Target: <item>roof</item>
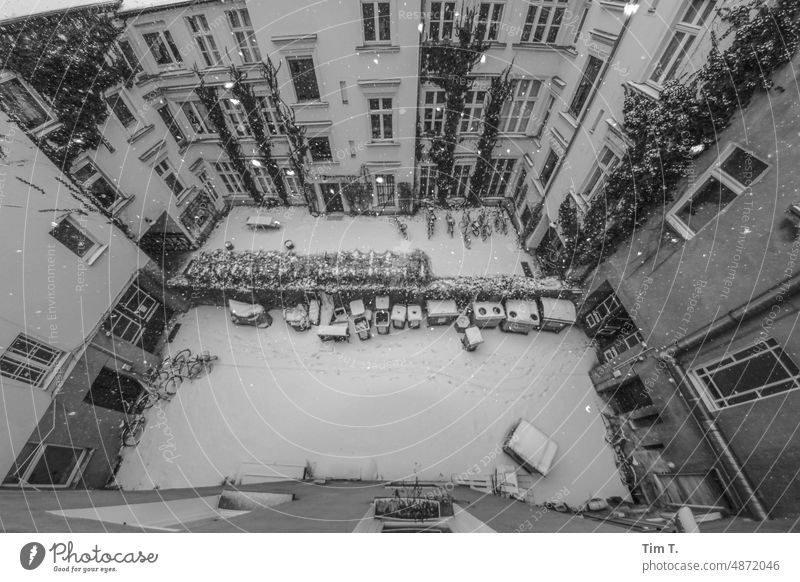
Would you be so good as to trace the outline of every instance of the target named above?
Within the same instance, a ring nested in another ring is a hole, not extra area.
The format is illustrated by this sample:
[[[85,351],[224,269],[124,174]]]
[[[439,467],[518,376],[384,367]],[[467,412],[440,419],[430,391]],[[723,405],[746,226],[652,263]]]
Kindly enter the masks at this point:
[[[118,12],[125,14],[147,12],[185,5],[190,5],[196,3],[202,3],[211,1],[213,0],[123,0]]]
[[[111,5],[119,4],[121,0],[0,0],[0,22],[4,22],[17,20],[72,10],[96,6]]]
[[[526,420],[521,419],[512,434],[508,445],[513,451],[544,476],[548,473],[558,448],[555,442]]]

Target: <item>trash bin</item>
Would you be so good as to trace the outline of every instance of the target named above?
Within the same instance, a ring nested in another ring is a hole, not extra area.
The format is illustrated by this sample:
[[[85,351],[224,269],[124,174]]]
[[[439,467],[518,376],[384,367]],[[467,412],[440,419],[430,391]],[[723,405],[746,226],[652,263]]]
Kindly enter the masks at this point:
[[[537,301],[539,310],[541,325],[541,329],[545,331],[552,331],[557,333],[569,326],[574,324],[576,320],[576,310],[574,305],[571,301],[559,299],[545,298],[539,298]]]
[[[478,346],[484,342],[480,331],[476,326],[471,326],[466,329],[464,334],[461,339],[463,348],[467,351],[475,351]]]
[[[409,328],[414,329],[420,328],[422,319],[422,310],[420,305],[412,304],[407,306],[407,319]]]
[[[395,329],[404,329],[406,320],[406,315],[407,309],[405,305],[399,304],[395,304],[392,309],[391,316],[392,323]]]
[[[459,315],[455,300],[429,300],[427,303],[427,319],[428,325],[449,325],[455,321]]]
[[[455,326],[456,330],[460,333],[464,333],[467,328],[470,327],[471,323],[469,317],[466,315],[462,315],[457,318],[455,322]]]
[[[473,320],[476,326],[483,328],[496,328],[505,318],[505,312],[502,306],[499,302],[473,302]]]
[[[535,303],[518,300],[507,300],[505,304],[506,318],[500,325],[501,331],[527,334],[532,330],[538,329],[539,325],[539,320],[538,307]]]

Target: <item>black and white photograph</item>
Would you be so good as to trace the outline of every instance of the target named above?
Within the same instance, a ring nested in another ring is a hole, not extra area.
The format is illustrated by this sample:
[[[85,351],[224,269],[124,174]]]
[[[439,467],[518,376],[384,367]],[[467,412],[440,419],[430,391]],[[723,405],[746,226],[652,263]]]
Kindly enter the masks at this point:
[[[509,567],[553,579],[800,579],[796,542],[800,519],[800,0],[0,0],[0,577],[128,579],[252,575],[401,580],[414,576],[490,577]],[[447,537],[342,537],[349,533],[530,534]]]

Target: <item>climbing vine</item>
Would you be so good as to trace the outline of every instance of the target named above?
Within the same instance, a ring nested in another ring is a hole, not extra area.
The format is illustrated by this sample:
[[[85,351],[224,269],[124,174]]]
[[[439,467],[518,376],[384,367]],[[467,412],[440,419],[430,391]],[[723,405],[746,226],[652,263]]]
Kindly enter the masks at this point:
[[[115,56],[114,43],[121,31],[113,24],[115,14],[99,10],[88,9],[30,18],[0,26],[0,51],[2,68],[12,71],[45,98],[61,126],[40,139],[30,135],[40,148],[63,171],[68,172],[72,161],[83,152],[97,147],[103,142],[100,128],[108,115],[104,94],[106,90],[131,78],[134,73],[121,58]],[[24,120],[17,119],[21,126],[25,127]],[[15,113],[9,109],[9,113],[13,118]]]
[[[482,197],[485,192],[492,174],[494,165],[492,155],[498,139],[501,112],[503,104],[511,94],[512,82],[508,79],[513,64],[504,70],[500,76],[492,79],[487,98],[482,126],[482,131],[477,146],[477,161],[470,180],[470,188],[469,195],[470,203],[477,206],[482,204]]]
[[[247,75],[232,65],[230,69],[230,76],[233,84],[231,91],[240,101],[246,115],[248,124],[251,129],[261,156],[279,197],[284,204],[288,204],[287,192],[279,166],[272,154],[272,145],[271,138],[265,127],[258,102],[251,84],[247,82]]]
[[[654,100],[636,91],[627,91],[623,107],[624,133],[630,143],[621,162],[606,176],[602,196],[595,196],[579,221],[570,197],[564,200],[559,211],[559,225],[565,245],[552,253],[550,264],[554,273],[573,267],[592,267],[614,253],[621,243],[629,239],[637,227],[647,220],[655,208],[663,207],[670,201],[672,193],[686,174],[692,159],[698,151],[714,143],[738,109],[747,106],[756,91],[772,89],[771,73],[791,59],[800,45],[800,3],[795,0],[779,0],[772,6],[757,0],[721,11],[721,18],[731,26],[720,38],[712,38],[712,46],[708,60],[698,72],[687,80],[670,82],[663,89],[659,100]],[[721,49],[720,40],[731,39],[726,49]]]
[[[455,186],[453,174],[455,148],[458,140],[458,130],[464,108],[467,93],[474,83],[470,74],[489,46],[488,42],[484,42],[485,23],[475,23],[475,9],[467,9],[455,25],[456,43],[448,40],[429,39],[421,48],[422,75],[420,81],[432,83],[445,90],[446,100],[442,133],[433,138],[428,153],[429,159],[436,164],[436,184],[439,203],[443,206],[447,206],[447,200],[451,195]]]
[[[257,204],[263,204],[263,197],[257,188],[248,167],[244,160],[239,142],[229,129],[223,112],[221,108],[217,88],[206,85],[203,76],[195,69],[200,79],[199,83],[194,90],[200,100],[208,111],[212,123],[218,132],[220,145],[225,151],[233,167],[240,176],[247,191]]]

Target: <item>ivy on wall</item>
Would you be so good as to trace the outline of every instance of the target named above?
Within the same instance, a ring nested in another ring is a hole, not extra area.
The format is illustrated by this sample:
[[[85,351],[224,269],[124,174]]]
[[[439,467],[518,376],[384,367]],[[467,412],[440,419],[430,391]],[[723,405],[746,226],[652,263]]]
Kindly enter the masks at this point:
[[[758,0],[754,0],[740,6],[723,10],[720,17],[731,26],[721,37],[712,39],[712,48],[707,62],[694,76],[684,81],[671,81],[663,88],[659,101],[635,91],[627,91],[623,108],[624,132],[630,143],[621,162],[606,178],[602,196],[595,196],[579,220],[571,197],[566,197],[559,210],[559,226],[564,244],[563,248],[549,250],[551,256],[544,266],[553,274],[562,275],[575,268],[587,268],[586,272],[612,254],[651,216],[653,210],[666,205],[685,174],[697,149],[713,144],[738,110],[747,106],[756,91],[769,89],[774,85],[770,74],[791,59],[800,44],[800,3],[795,0],[778,0],[772,7]],[[728,38],[728,48],[722,49],[719,42]]]
[[[441,206],[447,206],[447,200],[452,194],[455,185],[453,174],[455,148],[458,140],[458,130],[464,108],[466,96],[473,84],[470,74],[489,46],[483,39],[486,25],[482,23],[475,24],[475,9],[467,9],[454,26],[456,41],[432,39],[421,46],[422,82],[432,83],[444,90],[446,95],[446,106],[442,134],[433,138],[428,153],[429,159],[436,164],[436,176],[437,196]]]
[[[46,139],[37,139],[31,136],[40,148],[63,172],[68,172],[73,161],[83,152],[97,147],[103,142],[100,128],[109,114],[104,95],[108,89],[129,79],[134,73],[121,58],[115,58],[116,52],[114,43],[121,31],[114,25],[114,13],[88,9],[26,19],[0,26],[0,63],[2,68],[13,71],[48,101],[61,127],[47,134]]]
[[[232,165],[241,178],[246,190],[257,204],[263,204],[264,200],[257,188],[242,154],[239,141],[232,133],[228,127],[226,119],[219,102],[219,96],[216,88],[205,84],[204,77],[195,69],[201,80],[194,90],[200,100],[209,113],[210,118],[219,135],[219,143],[226,153]]]
[[[481,133],[477,146],[477,161],[471,177],[469,195],[470,203],[477,206],[482,204],[482,197],[492,176],[494,165],[492,155],[498,139],[500,119],[502,107],[511,94],[512,82],[508,79],[513,64],[508,66],[500,76],[492,79],[487,96],[487,102],[485,107]]]
[[[260,108],[251,84],[247,82],[247,75],[232,65],[230,69],[230,76],[233,84],[231,91],[240,101],[246,115],[248,123],[251,129],[261,156],[280,199],[285,204],[289,204],[285,185],[280,168],[272,154],[272,144],[270,135],[264,126],[264,122],[260,112]]]

